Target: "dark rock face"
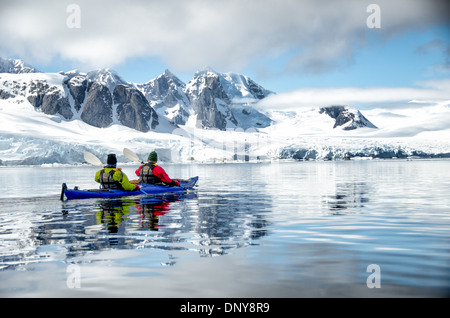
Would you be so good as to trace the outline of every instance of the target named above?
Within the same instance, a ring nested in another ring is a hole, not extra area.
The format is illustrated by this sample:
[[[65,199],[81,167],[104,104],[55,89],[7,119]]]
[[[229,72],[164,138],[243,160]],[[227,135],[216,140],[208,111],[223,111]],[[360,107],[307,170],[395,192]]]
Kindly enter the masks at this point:
[[[30,85],[29,93],[32,94],[26,99],[36,108],[40,108],[40,110],[46,114],[51,115],[60,114],[66,119],[71,119],[73,115],[70,104],[67,97],[61,95],[59,89],[54,86],[49,86],[46,82],[38,80],[39,81],[32,81]]]
[[[168,107],[175,106],[178,102],[184,98],[183,90],[186,85],[175,76],[170,71],[166,70],[165,73],[150,82],[150,85],[147,85],[147,93],[151,91],[151,97],[153,101],[159,101]]]
[[[342,126],[344,130],[352,130],[359,127],[378,128],[364,117],[359,110],[353,109],[348,108],[350,107],[342,106],[331,106],[327,107],[319,108],[319,113],[325,113],[332,118],[336,120],[333,128],[337,127]]]
[[[46,82],[42,81],[31,81],[30,83],[29,92],[30,96],[27,97],[28,101],[36,108],[37,108],[41,107],[43,99],[49,88],[49,86]]]
[[[135,129],[144,132],[149,130],[148,122],[150,122],[153,130],[158,124],[158,117],[155,111],[151,107],[141,92],[136,89],[122,85],[117,85],[114,90],[113,97],[114,104],[117,104],[117,115],[120,122],[124,125]]]
[[[217,74],[209,72],[204,73],[197,73],[193,80],[189,83],[189,87],[187,91],[187,95],[193,109],[197,115],[197,120],[201,126],[201,128],[216,128],[221,130],[225,130],[227,125],[227,119],[234,124],[239,125],[228,107],[231,101],[225,92],[220,82],[219,76]]]
[[[7,99],[11,97],[11,95],[8,91],[0,89],[0,99]]]
[[[266,116],[251,107],[249,100],[259,100],[272,93],[260,86],[250,79],[242,75],[231,73],[224,74],[216,72],[209,67],[196,73],[189,83],[185,84],[169,71],[167,70],[161,75],[148,83],[137,85],[154,109],[161,115],[167,117],[172,124],[185,124],[191,115],[195,115],[198,127],[224,130],[228,128],[256,128],[267,127],[272,121]],[[247,99],[242,103],[236,103],[234,99]]]
[[[191,103],[194,109],[197,114],[197,119],[201,124],[201,128],[217,128],[221,130],[225,130],[226,126],[226,121],[223,113],[219,112],[213,95],[211,89],[206,89],[203,93],[195,98],[191,99]]]
[[[47,94],[43,97],[41,109],[45,114],[53,115],[58,114],[62,115],[65,119],[69,120],[73,117],[73,113],[67,97],[61,97],[59,93],[54,94]]]
[[[75,105],[74,106],[78,112],[81,108],[86,96],[86,94],[88,87],[88,81],[85,77],[81,76],[76,76],[69,79],[66,83],[68,87],[69,91],[71,95],[74,100]]]
[[[21,94],[37,109],[48,115],[59,114],[67,120],[74,118],[75,113],[85,122],[96,127],[102,128],[107,127],[116,121],[128,127],[145,132],[155,128],[159,125],[158,116],[147,100],[137,88],[131,85],[118,84],[120,78],[111,76],[108,72],[103,73],[99,71],[93,74],[106,81],[96,80],[90,80],[86,74],[82,75],[77,72],[62,73],[62,87],[52,86],[44,79],[34,79],[27,83],[23,82],[24,88],[16,83],[7,83],[6,88],[13,87],[14,91],[22,90]],[[2,99],[13,97],[10,90],[1,90],[0,95]]]
[[[105,86],[98,83],[94,83],[88,92],[81,115],[81,119],[85,122],[91,125],[96,127],[103,128],[109,126],[113,121],[112,114],[113,116],[112,107],[112,98],[108,88]]]
[[[189,116],[189,101],[184,91],[186,85],[173,74],[170,71],[166,70],[163,74],[152,80],[144,84],[138,84],[137,87],[144,95],[154,109],[161,110],[163,116],[171,114],[169,120],[173,125],[181,124],[181,125],[185,124]]]
[[[251,103],[264,98],[273,93],[265,89],[246,76],[233,73],[218,73],[211,69],[207,69],[197,72],[192,80],[186,85],[168,70],[155,79],[143,84],[126,83],[115,71],[108,69],[101,69],[82,74],[76,70],[54,74],[38,73],[34,68],[26,66],[21,60],[0,59],[0,73],[12,73],[16,74],[31,73],[39,74],[34,79],[18,78],[18,82],[9,79],[0,85],[0,99],[7,99],[22,96],[37,109],[47,114],[53,115],[57,114],[68,120],[79,118],[88,124],[98,127],[106,127],[116,122],[141,131],[154,130],[161,126],[164,131],[173,127],[186,124],[191,116],[196,116],[198,127],[225,130],[229,128],[262,128],[270,125],[272,120],[252,107]],[[57,83],[58,78],[61,75],[61,82]],[[236,101],[241,99],[246,101]]]
[[[254,97],[261,100],[267,96],[267,94],[261,86],[257,84],[252,80],[250,80],[249,79],[248,84],[250,91]]]

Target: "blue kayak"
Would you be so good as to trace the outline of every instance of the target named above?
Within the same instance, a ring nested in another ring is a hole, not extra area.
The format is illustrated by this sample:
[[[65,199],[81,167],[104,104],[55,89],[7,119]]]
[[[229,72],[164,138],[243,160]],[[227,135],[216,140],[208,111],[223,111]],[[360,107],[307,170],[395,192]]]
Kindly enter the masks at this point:
[[[180,186],[174,186],[174,187],[159,185],[140,183],[138,183],[140,190],[133,191],[129,191],[114,189],[93,189],[81,190],[76,187],[73,189],[68,189],[65,183],[62,184],[61,200],[64,200],[64,196],[69,200],[77,199],[98,198],[109,198],[126,196],[130,196],[150,194],[172,193],[176,193],[183,192],[187,190],[192,189],[196,184],[198,180],[198,177],[193,177],[186,180],[180,180]]]

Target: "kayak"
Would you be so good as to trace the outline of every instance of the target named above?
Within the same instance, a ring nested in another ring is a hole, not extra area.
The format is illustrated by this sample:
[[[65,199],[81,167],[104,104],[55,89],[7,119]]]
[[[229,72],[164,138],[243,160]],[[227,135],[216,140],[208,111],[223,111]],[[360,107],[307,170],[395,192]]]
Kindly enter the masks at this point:
[[[180,180],[180,186],[176,186],[172,187],[168,186],[158,185],[142,183],[137,183],[141,190],[130,191],[115,189],[91,189],[81,190],[76,187],[73,189],[68,189],[66,183],[62,183],[61,200],[64,200],[64,196],[69,200],[77,199],[98,198],[111,198],[125,196],[130,196],[151,194],[172,193],[176,193],[183,192],[187,190],[192,189],[196,184],[198,180],[198,177],[193,177],[186,180]]]

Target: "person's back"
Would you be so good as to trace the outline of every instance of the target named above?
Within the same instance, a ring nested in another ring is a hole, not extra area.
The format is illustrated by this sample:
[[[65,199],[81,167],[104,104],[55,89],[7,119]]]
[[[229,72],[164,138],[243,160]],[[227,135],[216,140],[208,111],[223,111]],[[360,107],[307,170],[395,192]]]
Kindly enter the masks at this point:
[[[139,183],[159,184],[163,184],[162,180],[156,176],[153,172],[153,171],[157,166],[155,163],[151,162],[147,162],[147,163],[143,165],[140,167],[139,176]]]
[[[172,186],[178,186],[180,185],[178,180],[172,180],[167,174],[164,169],[156,164],[158,157],[156,152],[154,150],[149,154],[148,161],[146,164],[140,166],[135,172],[138,177],[139,175],[139,182],[141,183],[160,184]]]
[[[117,160],[115,154],[109,154],[107,160],[107,166],[97,172],[95,176],[95,181],[101,184],[103,189],[120,189],[128,191],[132,191],[139,190],[139,186],[134,184],[130,183],[126,174],[122,172],[120,168],[116,168]]]
[[[120,169],[112,168],[105,168],[97,172],[95,180],[100,183],[103,189],[124,189],[122,185],[123,179],[123,173]],[[117,177],[115,174],[118,173]]]

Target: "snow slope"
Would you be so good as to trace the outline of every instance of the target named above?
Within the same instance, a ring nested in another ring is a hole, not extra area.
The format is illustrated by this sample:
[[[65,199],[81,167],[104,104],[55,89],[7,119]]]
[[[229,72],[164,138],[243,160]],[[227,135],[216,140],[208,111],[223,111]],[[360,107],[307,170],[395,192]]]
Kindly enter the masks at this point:
[[[385,156],[397,157],[399,148],[402,155],[416,155],[420,154],[435,155],[450,153],[450,108],[448,103],[435,104],[412,111],[406,109],[391,111],[376,109],[364,112],[379,129],[364,128],[349,131],[333,128],[334,120],[314,108],[293,112],[272,111],[267,113],[274,121],[273,125],[259,130],[251,129],[246,130],[240,129],[225,131],[200,129],[190,126],[181,126],[170,133],[140,132],[115,123],[107,128],[96,128],[78,120],[64,121],[58,116],[50,116],[37,111],[27,102],[20,98],[10,99],[0,101],[0,165],[68,164],[79,164],[83,162],[83,151],[91,151],[104,161],[107,154],[113,152],[117,153],[121,162],[129,161],[121,154],[124,147],[131,148],[142,158],[146,157],[150,151],[157,149],[161,154],[161,161],[188,162],[193,159],[202,162],[218,162],[238,160],[277,160],[281,158],[308,159],[341,159],[350,153],[357,157],[376,157],[376,153],[385,152]]]
[[[317,154],[315,158],[328,159],[339,159],[349,156],[384,158],[413,156],[424,157],[450,157],[450,101],[446,101],[419,107],[413,101],[410,108],[392,109],[378,108],[364,111],[365,116],[379,128],[360,128],[353,130],[345,130],[333,127],[334,121],[331,117],[325,118],[314,108],[293,112],[273,111],[268,114],[277,123],[261,131],[270,135],[273,142],[279,145],[278,149],[282,152],[281,157],[291,157],[297,152],[296,159],[307,158],[306,151],[313,151]],[[302,152],[306,155],[299,157]]]
[[[26,87],[30,82],[42,80],[62,94],[65,89],[62,84],[64,76],[68,74],[30,73],[15,74],[0,73],[0,165],[79,164],[83,162],[83,152],[90,151],[104,160],[108,153],[115,152],[122,162],[129,161],[121,154],[124,147],[130,148],[144,159],[151,150],[159,150],[161,161],[182,162],[198,161],[203,162],[219,162],[239,160],[316,159],[341,159],[346,157],[403,158],[409,156],[426,157],[450,157],[450,101],[430,102],[410,101],[409,107],[397,108],[381,107],[363,111],[365,117],[377,127],[346,130],[335,126],[336,120],[314,107],[297,109],[293,111],[273,110],[269,108],[259,109],[254,95],[251,96],[251,105],[261,113],[271,119],[272,123],[266,127],[254,129],[256,122],[247,127],[233,128],[225,131],[197,128],[195,116],[191,116],[185,125],[168,126],[158,131],[141,132],[121,125],[117,120],[104,129],[85,124],[77,115],[67,121],[60,115],[47,115],[37,109],[28,101],[29,93]],[[232,104],[239,109],[234,115],[246,118],[246,99],[249,91],[258,92],[258,87],[249,90],[249,85],[256,85],[243,76],[227,72],[221,76],[222,84],[231,96],[243,99],[239,104]],[[121,79],[113,72],[93,72],[88,76],[97,77],[103,74],[111,74],[106,78],[101,79],[113,88]],[[260,120],[257,116],[248,116],[256,121]],[[16,71],[20,73],[20,65],[16,65]],[[349,112],[358,113],[355,109],[350,108]]]

